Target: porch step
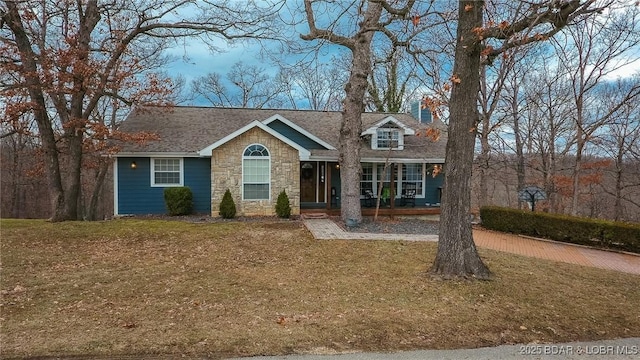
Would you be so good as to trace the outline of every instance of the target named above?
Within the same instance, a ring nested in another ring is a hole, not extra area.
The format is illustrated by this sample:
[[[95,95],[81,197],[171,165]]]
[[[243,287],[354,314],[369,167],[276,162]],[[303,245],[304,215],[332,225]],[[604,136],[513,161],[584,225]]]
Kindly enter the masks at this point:
[[[328,218],[328,214],[324,213],[303,213],[301,215],[303,219],[326,219]]]

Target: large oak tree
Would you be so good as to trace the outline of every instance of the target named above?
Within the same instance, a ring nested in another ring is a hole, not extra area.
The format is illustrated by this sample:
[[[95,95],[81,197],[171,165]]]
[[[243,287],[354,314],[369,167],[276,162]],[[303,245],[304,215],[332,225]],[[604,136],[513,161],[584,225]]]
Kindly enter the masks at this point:
[[[96,134],[103,124],[92,120],[101,101],[109,97],[129,106],[151,97],[161,102],[172,86],[167,79],[148,67],[150,58],[156,59],[163,50],[180,39],[199,37],[205,41],[263,37],[270,31],[263,21],[278,10],[263,2],[258,5],[249,0],[228,4],[223,1],[163,0],[115,1],[81,0],[30,0],[17,1],[5,0],[0,6],[0,71],[5,72],[1,92],[6,105],[3,119],[18,119],[28,113],[32,115],[36,123],[51,195],[51,221],[75,220],[79,217],[78,206],[81,190],[81,169],[84,144],[88,134]],[[26,95],[28,102],[15,103],[6,100]]]
[[[560,31],[567,25],[582,20],[586,16],[602,9],[607,3],[596,4],[595,0],[584,1],[583,0],[558,1],[508,2],[504,4],[510,10],[504,12],[510,16],[502,21],[495,20],[489,23],[484,22],[485,6],[484,1],[459,1],[455,59],[452,79],[452,89],[449,105],[450,118],[445,163],[446,164],[439,235],[438,250],[432,269],[433,274],[447,278],[454,277],[473,277],[481,279],[489,278],[490,272],[479,256],[473,241],[470,215],[471,197],[471,180],[476,131],[480,118],[478,110],[478,95],[480,88],[480,66],[483,61],[487,62],[511,49],[535,42],[546,40]]]

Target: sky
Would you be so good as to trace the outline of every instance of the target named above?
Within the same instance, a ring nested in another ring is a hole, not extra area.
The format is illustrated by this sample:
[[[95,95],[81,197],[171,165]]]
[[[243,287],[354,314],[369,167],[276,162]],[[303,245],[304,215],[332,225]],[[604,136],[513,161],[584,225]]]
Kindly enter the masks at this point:
[[[193,80],[212,72],[220,73],[223,78],[235,63],[241,61],[247,65],[254,65],[263,68],[268,75],[273,76],[277,73],[277,67],[260,56],[261,46],[255,42],[240,43],[235,45],[229,45],[221,39],[216,45],[221,51],[212,52],[208,46],[199,40],[191,40],[184,46],[177,46],[167,50],[167,55],[171,56],[174,60],[166,67],[166,71],[172,76],[183,75],[187,90]],[[612,80],[621,77],[627,77],[640,72],[640,59],[609,74],[606,79]],[[204,100],[197,101],[192,105],[208,105]],[[289,59],[292,64],[294,59]]]

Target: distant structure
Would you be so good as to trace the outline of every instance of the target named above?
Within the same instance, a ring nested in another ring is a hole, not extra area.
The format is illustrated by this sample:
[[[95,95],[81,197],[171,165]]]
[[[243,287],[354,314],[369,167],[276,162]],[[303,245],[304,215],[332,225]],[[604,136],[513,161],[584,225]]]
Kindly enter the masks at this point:
[[[421,123],[428,124],[433,122],[433,119],[431,111],[429,108],[423,108],[421,107],[421,103],[420,101],[416,101],[411,103],[411,115]]]

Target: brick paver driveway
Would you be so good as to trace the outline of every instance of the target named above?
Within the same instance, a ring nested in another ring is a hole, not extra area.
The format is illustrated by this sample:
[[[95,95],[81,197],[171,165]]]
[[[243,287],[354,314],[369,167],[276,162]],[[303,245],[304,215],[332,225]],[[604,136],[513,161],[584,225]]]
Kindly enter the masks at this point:
[[[640,255],[600,250],[582,246],[526,237],[479,229],[473,230],[475,244],[479,247],[533,257],[612,270],[640,275]]]
[[[640,255],[631,254],[600,250],[581,246],[556,242],[479,229],[473,230],[475,244],[479,247],[526,256],[539,258],[606,269],[640,275]],[[437,235],[415,235],[359,233],[347,232],[330,219],[304,219],[304,223],[316,239],[393,240],[416,241],[437,241]]]

